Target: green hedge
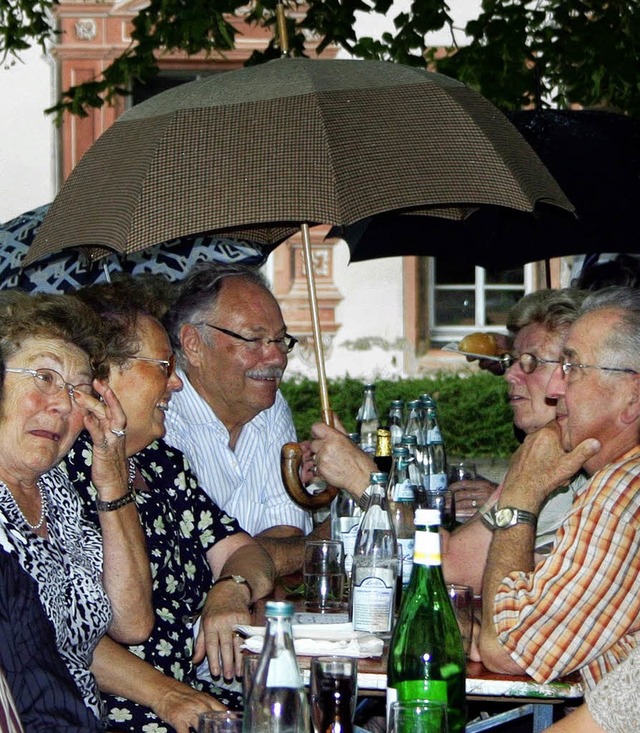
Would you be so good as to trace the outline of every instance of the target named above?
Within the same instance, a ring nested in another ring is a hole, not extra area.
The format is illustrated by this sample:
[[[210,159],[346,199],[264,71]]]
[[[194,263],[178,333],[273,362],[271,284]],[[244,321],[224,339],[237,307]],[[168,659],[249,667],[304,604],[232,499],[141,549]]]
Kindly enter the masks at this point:
[[[376,399],[381,418],[387,415],[391,399],[402,399],[406,402],[428,392],[437,402],[439,420],[448,454],[468,458],[477,457],[508,458],[518,446],[513,434],[512,412],[507,402],[507,386],[504,380],[485,372],[469,375],[460,375],[442,372],[430,377],[397,381],[381,380],[376,382]],[[291,378],[283,382],[281,389],[292,410],[299,440],[309,437],[310,426],[321,418],[318,384],[312,380]],[[355,431],[355,417],[362,398],[363,382],[349,378],[338,380],[330,380],[328,384],[329,397],[332,409],[337,413],[348,431]]]

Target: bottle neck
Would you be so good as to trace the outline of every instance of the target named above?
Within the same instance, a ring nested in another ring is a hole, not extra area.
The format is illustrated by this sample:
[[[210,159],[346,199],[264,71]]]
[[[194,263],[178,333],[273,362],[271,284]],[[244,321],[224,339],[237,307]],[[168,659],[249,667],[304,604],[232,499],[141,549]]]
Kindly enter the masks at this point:
[[[440,538],[438,528],[434,526],[430,528],[421,527],[416,529],[413,561],[415,565],[433,567],[441,567],[442,563]]]

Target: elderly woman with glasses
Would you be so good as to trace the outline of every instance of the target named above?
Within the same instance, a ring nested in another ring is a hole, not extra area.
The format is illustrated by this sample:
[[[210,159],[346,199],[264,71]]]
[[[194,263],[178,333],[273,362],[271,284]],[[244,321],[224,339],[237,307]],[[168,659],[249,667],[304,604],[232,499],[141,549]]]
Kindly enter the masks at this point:
[[[187,733],[189,726],[197,728],[198,712],[241,706],[240,695],[211,682],[211,676],[233,678],[241,673],[240,639],[233,631],[234,624],[250,622],[249,605],[272,590],[274,569],[267,553],[204,493],[183,455],[163,442],[165,415],[173,393],[183,385],[176,373],[168,335],[159,320],[165,310],[158,293],[165,297],[162,279],[123,277],[111,284],[86,287],[75,294],[98,313],[109,336],[106,357],[98,368],[99,382],[113,390],[127,415],[127,431],[124,444],[134,478],[135,499],[147,539],[153,582],[153,600],[156,622],[148,640],[127,648],[106,640],[96,649],[94,669],[105,698],[110,730],[130,731],[159,730]],[[64,464],[94,524],[99,522],[94,507],[95,490],[89,480],[88,467],[92,461],[87,435],[81,435]],[[197,670],[206,653],[209,669]]]
[[[11,291],[0,296],[0,347],[5,358],[4,395],[0,412],[0,522],[20,565],[35,581],[41,603],[54,629],[60,653],[88,708],[100,719],[102,710],[96,682],[89,670],[94,649],[105,632],[122,642],[135,643],[146,637],[152,624],[150,573],[146,561],[145,544],[135,505],[131,503],[128,470],[124,454],[125,416],[112,390],[94,380],[93,362],[101,357],[103,346],[101,323],[90,309],[69,296],[33,296]],[[89,470],[96,489],[95,504],[102,535],[83,518],[80,501],[59,465],[84,427],[95,447],[93,463]]]

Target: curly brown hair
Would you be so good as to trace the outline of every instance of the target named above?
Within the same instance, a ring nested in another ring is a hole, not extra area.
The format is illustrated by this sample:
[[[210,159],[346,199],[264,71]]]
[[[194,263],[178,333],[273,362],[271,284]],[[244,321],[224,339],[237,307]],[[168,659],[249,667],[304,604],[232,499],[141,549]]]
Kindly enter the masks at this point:
[[[112,366],[122,366],[136,354],[140,347],[138,336],[138,321],[141,316],[151,317],[161,322],[174,296],[174,289],[171,282],[161,275],[136,275],[118,274],[111,283],[103,283],[83,287],[74,293],[74,297],[90,307],[101,318],[105,344],[105,353],[102,361],[96,368],[98,378],[106,378]]]
[[[3,358],[7,359],[19,350],[27,339],[35,338],[60,339],[76,346],[81,349],[88,355],[92,369],[104,359],[105,343],[100,319],[93,310],[70,295],[62,294],[31,294],[18,290],[8,290],[0,293],[0,347]]]

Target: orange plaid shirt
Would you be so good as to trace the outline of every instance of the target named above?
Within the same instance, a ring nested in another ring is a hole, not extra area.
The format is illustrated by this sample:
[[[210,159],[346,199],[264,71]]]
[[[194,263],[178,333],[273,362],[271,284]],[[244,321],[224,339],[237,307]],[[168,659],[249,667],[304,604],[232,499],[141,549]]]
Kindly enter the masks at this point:
[[[587,688],[591,688],[609,671],[624,659],[640,642],[640,451],[637,447],[595,474],[587,484],[576,492],[573,504],[557,533],[553,551],[530,572],[513,572],[503,579],[495,599],[494,622],[499,641],[515,661],[538,682],[545,682],[579,670]]]

